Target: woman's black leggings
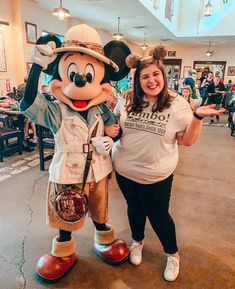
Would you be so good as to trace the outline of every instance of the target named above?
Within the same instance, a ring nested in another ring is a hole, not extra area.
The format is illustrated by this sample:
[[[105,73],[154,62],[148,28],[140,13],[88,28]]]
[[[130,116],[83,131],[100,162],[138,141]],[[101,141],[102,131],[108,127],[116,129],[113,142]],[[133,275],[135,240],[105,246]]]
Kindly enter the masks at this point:
[[[173,174],[166,179],[156,183],[150,184],[141,184],[128,179],[116,173],[117,182],[126,200],[128,216],[133,240],[140,241],[144,239],[145,235],[144,235],[146,219],[148,217],[152,227],[160,240],[165,252],[169,254],[175,254],[178,250],[176,241],[175,224],[168,211],[173,178]]]

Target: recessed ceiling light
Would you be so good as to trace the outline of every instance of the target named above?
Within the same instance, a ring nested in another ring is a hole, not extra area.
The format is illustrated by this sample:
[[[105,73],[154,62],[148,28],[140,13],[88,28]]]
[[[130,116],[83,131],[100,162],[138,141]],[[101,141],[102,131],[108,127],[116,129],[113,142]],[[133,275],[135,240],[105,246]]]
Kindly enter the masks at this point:
[[[146,26],[142,25],[138,26],[135,26],[132,28],[137,29],[146,29]]]
[[[164,39],[161,39],[162,42],[172,41],[172,39],[166,39],[168,38]]]

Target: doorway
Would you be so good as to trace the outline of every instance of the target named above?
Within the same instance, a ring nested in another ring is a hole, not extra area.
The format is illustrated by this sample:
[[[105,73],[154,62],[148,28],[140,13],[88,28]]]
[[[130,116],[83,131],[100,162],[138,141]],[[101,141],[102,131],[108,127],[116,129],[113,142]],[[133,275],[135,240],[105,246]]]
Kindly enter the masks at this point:
[[[196,71],[196,77],[198,81],[204,74],[210,72],[208,71],[212,71],[214,74],[214,75],[219,77],[222,79],[224,79],[226,63],[225,61],[194,61],[194,68]]]

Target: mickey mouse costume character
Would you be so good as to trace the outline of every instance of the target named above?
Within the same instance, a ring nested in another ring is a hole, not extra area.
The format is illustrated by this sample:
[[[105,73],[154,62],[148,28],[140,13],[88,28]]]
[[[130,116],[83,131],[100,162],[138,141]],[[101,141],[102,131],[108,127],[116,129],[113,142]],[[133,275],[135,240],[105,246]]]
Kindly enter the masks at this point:
[[[84,24],[71,27],[67,32],[63,45],[55,35],[48,35],[40,37],[35,46],[32,60],[33,64],[30,72],[23,99],[20,106],[22,113],[32,121],[48,128],[53,132],[55,140],[55,152],[49,171],[49,180],[47,198],[47,222],[51,227],[59,229],[59,235],[53,239],[51,252],[41,257],[36,264],[35,270],[38,276],[48,281],[57,281],[65,275],[76,262],[75,252],[76,248],[75,239],[71,232],[79,230],[83,226],[84,220],[76,221],[70,221],[62,218],[68,213],[76,213],[77,204],[72,198],[64,203],[59,203],[60,213],[59,215],[55,201],[61,191],[65,193],[69,190],[79,190],[84,185],[84,190],[89,206],[89,212],[95,226],[94,251],[107,263],[115,265],[127,259],[129,251],[125,241],[115,239],[113,227],[107,223],[107,214],[108,194],[107,190],[108,176],[112,169],[112,165],[109,153],[114,143],[109,136],[104,136],[105,127],[116,123],[115,117],[104,103],[112,93],[110,80],[118,81],[128,74],[129,69],[125,64],[125,59],[131,52],[124,42],[111,41],[103,49],[99,35],[96,30]],[[48,74],[53,75],[50,85],[51,91],[56,101],[49,101],[37,91],[40,74],[42,70]],[[84,169],[87,162],[87,156],[92,150],[92,158],[90,168],[86,174],[87,179],[84,183]],[[117,132],[118,128],[109,134],[113,137]]]

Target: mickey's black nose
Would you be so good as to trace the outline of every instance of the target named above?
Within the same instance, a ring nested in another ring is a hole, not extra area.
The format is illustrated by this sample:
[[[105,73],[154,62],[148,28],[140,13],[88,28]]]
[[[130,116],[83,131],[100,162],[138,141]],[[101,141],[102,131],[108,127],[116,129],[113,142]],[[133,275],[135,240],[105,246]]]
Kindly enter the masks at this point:
[[[85,75],[81,73],[76,73],[73,78],[73,81],[76,86],[81,87],[85,86],[85,85],[87,81],[87,79]]]

